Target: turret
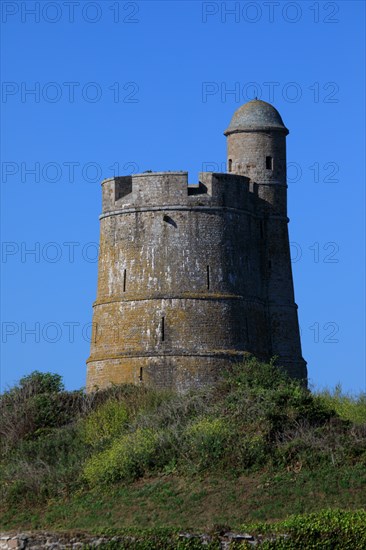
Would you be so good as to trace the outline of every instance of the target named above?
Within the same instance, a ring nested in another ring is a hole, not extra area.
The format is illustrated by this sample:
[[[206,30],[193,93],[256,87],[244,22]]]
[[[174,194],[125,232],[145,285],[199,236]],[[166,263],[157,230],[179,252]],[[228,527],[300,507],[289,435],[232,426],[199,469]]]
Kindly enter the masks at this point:
[[[245,175],[257,183],[271,183],[286,184],[286,137],[289,131],[285,126],[278,111],[270,104],[257,99],[249,102],[240,107],[234,114],[228,128],[224,133],[227,137],[227,152],[228,172]]]
[[[227,137],[227,168],[229,172],[250,178],[249,188],[257,202],[257,214],[262,240],[260,262],[262,267],[261,272],[266,295],[268,322],[268,330],[271,342],[270,354],[278,357],[279,363],[286,367],[289,373],[302,379],[306,379],[306,364],[302,357],[296,303],[295,305],[288,231],[286,161],[286,137],[289,133],[278,111],[268,103],[255,99],[241,106],[234,114],[228,128],[224,133]]]
[[[286,137],[289,132],[285,126],[279,112],[270,104],[257,99],[249,102],[240,107],[234,114],[228,128],[224,133],[227,137],[227,172],[247,176],[253,184],[257,185],[258,196],[264,200],[275,214],[287,215],[286,186]]]

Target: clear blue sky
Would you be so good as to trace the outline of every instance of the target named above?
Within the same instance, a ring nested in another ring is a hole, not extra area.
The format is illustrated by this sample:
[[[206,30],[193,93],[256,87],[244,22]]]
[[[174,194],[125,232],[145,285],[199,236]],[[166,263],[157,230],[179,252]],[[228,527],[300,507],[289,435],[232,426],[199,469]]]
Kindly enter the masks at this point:
[[[288,137],[290,238],[292,245],[294,282],[302,335],[303,356],[307,361],[311,383],[317,387],[334,386],[339,380],[347,391],[365,391],[365,319],[364,268],[365,190],[364,153],[365,145],[364,78],[365,2],[211,2],[187,1],[19,2],[3,0],[2,5],[2,200],[2,271],[2,388],[35,369],[61,373],[68,389],[84,387],[93,303],[96,296],[97,268],[96,258],[101,204],[100,180],[116,173],[120,175],[147,170],[188,170],[190,182],[197,182],[199,170],[221,170],[227,154],[224,132],[235,109],[255,96],[275,104],[291,133]]]

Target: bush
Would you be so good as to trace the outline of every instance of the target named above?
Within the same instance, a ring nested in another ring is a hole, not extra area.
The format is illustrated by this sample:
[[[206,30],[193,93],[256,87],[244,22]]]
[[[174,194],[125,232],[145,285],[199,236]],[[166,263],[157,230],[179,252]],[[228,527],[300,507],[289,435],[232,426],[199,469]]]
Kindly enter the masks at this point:
[[[153,403],[149,402],[149,406],[144,405],[136,414],[134,424],[138,427],[146,427],[157,430],[168,428],[176,430],[182,430],[193,419],[205,414],[212,407],[213,395],[212,387],[211,388],[195,389],[183,394],[165,390],[149,390],[156,394],[160,394],[160,398],[156,397]]]
[[[236,365],[228,372],[220,389],[225,396],[226,404],[230,415],[250,424],[257,423],[261,430],[264,424],[275,432],[284,428],[287,424],[306,419],[314,425],[322,425],[334,415],[334,411],[313,398],[312,394],[298,381],[290,378],[271,362],[267,364],[252,358],[244,362]]]
[[[338,384],[333,392],[328,389],[314,393],[314,399],[321,403],[324,406],[331,410],[333,410],[342,418],[350,421],[356,424],[366,424],[366,394],[362,393],[357,396],[350,395],[343,392],[340,384]]]
[[[108,401],[94,411],[85,419],[82,434],[85,442],[94,447],[102,447],[124,431],[127,425],[128,415],[126,407],[124,403],[114,399]]]
[[[195,420],[189,424],[183,432],[182,443],[182,449],[183,461],[195,469],[200,470],[213,467],[221,460],[227,451],[226,446],[229,434],[227,428],[223,419],[217,418],[202,417]]]
[[[12,450],[23,439],[37,437],[49,429],[65,425],[75,420],[79,415],[83,407],[84,397],[82,391],[70,392],[63,391],[63,386],[60,375],[35,371],[20,380],[19,384],[0,396],[0,436],[2,453],[5,454]]]
[[[18,388],[15,387],[12,391],[16,391],[25,392],[29,395],[48,393],[56,393],[60,392],[64,390],[64,386],[61,375],[53,373],[44,373],[37,371],[33,371],[33,372],[25,376],[20,379]]]
[[[157,434],[148,429],[140,429],[133,433],[125,435],[120,438],[115,440],[109,448],[92,456],[86,463],[84,469],[84,476],[90,485],[115,482],[119,480],[126,480],[130,481],[142,476],[148,468],[154,465],[154,458],[157,448],[158,438]]]
[[[51,497],[68,495],[71,491],[80,485],[79,481],[82,464],[87,455],[87,448],[83,443],[77,426],[71,425],[52,430],[33,440],[24,440],[12,451],[11,458],[7,460],[3,460],[0,469],[0,482],[2,498],[8,502],[17,503],[17,501],[30,502],[41,500]]]
[[[231,458],[234,470],[239,471],[256,469],[260,468],[267,463],[270,455],[266,439],[262,434],[247,434],[238,439],[231,444],[232,452],[232,456]]]
[[[271,533],[277,535],[275,540],[264,542],[262,546],[265,549],[308,550],[309,548],[321,550],[343,550],[347,549],[352,550],[363,550],[366,546],[366,514],[365,510],[358,510],[353,512],[338,510],[325,510],[321,512],[297,516],[293,516],[286,520],[273,525],[268,525],[246,526],[245,529],[253,529],[258,532],[265,532],[267,536]],[[286,538],[279,535],[286,532]]]

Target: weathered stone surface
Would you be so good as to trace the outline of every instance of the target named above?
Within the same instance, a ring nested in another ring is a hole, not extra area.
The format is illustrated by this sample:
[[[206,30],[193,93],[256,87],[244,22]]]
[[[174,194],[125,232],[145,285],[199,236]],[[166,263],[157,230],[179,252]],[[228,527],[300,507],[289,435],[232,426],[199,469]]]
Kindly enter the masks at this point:
[[[86,533],[74,534],[65,532],[61,533],[34,532],[19,534],[21,533],[0,534],[0,550],[40,550],[47,549],[62,550],[86,548],[97,548],[104,544],[112,543],[119,544],[123,548],[125,543],[133,544],[137,539],[128,535],[114,536],[103,536],[91,535]],[[253,536],[246,533],[244,534],[232,532],[212,534],[201,534],[185,532],[177,535],[171,535],[171,542],[175,542],[178,548],[179,539],[188,539],[200,542],[203,547],[211,542],[216,541],[222,550],[237,547],[237,543],[244,542],[254,546],[259,545],[266,541],[280,540],[289,537],[285,534],[281,534],[274,536]],[[139,540],[148,540],[148,536],[141,536]]]
[[[286,140],[287,130],[277,112],[271,115],[271,106],[261,101],[253,101],[249,123],[240,115],[238,125],[227,130],[229,173],[200,173],[198,185],[188,185],[187,172],[143,173],[132,176],[111,178],[102,183],[102,207],[97,299],[94,305],[93,330],[87,380],[87,391],[120,382],[145,383],[182,390],[214,382],[228,363],[239,360],[249,352],[266,361],[275,354],[292,376],[306,380],[306,364],[302,357],[296,306],[294,296],[287,223]]]

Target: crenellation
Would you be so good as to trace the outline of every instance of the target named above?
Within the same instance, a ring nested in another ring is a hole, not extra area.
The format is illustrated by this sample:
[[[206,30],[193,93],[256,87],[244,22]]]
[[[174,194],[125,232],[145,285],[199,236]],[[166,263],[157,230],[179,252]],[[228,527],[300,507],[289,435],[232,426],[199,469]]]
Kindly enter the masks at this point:
[[[204,172],[199,173],[199,183],[188,185],[188,172],[155,172],[146,174],[137,174],[130,176],[110,178],[103,181],[103,214],[121,210],[150,208],[209,206],[226,207],[247,209],[252,207],[248,196],[250,191],[249,180],[246,176],[235,174]]]

